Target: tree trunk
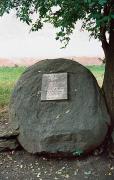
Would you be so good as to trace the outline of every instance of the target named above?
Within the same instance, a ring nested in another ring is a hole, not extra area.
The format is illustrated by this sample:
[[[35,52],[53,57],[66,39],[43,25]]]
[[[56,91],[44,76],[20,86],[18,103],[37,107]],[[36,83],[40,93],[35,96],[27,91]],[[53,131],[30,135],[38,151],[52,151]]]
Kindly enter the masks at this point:
[[[114,19],[112,19],[110,23],[109,40],[108,44],[107,42],[105,33],[104,35],[104,38],[102,42],[102,46],[104,50],[106,61],[105,72],[103,85],[103,89],[105,97],[106,102],[110,117],[111,117],[112,125],[113,129],[114,127]],[[114,11],[113,8],[112,11]]]
[[[109,46],[111,47],[105,52],[106,60],[105,72],[103,84],[103,89],[105,98],[108,111],[111,118],[112,123],[112,127],[114,127],[114,47]]]

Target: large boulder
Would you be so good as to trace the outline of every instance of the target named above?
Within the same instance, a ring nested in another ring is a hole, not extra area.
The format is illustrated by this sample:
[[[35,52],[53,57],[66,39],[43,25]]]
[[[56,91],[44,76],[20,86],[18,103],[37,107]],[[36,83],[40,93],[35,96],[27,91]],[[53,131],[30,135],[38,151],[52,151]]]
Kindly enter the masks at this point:
[[[96,80],[90,71],[78,63],[70,60],[62,59],[53,59],[49,60],[44,60],[37,63],[27,69],[22,75],[15,87],[12,95],[9,109],[10,113],[10,120],[13,130],[19,129],[19,133],[18,140],[25,150],[32,153],[43,152],[48,152],[52,153],[63,152],[70,153],[77,152],[87,152],[92,150],[101,144],[105,138],[108,130],[108,126],[110,125],[110,121],[102,94]],[[42,78],[43,74],[49,74],[52,73],[68,73],[68,100],[63,100],[41,101],[41,94]]]

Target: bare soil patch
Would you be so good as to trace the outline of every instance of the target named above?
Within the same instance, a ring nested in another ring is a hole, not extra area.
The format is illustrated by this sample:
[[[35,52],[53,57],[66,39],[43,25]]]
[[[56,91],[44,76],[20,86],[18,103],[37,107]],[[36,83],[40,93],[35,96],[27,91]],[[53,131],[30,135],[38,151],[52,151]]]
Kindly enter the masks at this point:
[[[82,180],[86,179],[93,180],[113,180],[114,178],[114,161],[110,159],[105,155],[99,156],[98,157],[90,156],[86,158],[80,159],[76,158],[78,159],[49,158],[36,155],[32,155],[22,150],[19,151],[5,152],[0,153],[0,180],[7,180],[5,179],[13,180],[17,180],[15,179],[22,180],[68,180],[66,179],[73,180]]]
[[[7,128],[9,122],[8,111],[8,107],[6,106],[2,107],[0,107],[0,127],[3,126],[5,126]]]

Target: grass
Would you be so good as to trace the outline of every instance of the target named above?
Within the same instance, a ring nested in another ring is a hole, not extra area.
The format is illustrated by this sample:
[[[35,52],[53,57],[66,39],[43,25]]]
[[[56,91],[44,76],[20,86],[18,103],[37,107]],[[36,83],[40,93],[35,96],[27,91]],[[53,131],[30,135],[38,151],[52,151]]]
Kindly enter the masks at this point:
[[[5,67],[2,68],[1,66],[0,71],[0,106],[4,106],[8,104],[9,102],[10,96],[13,88],[16,82],[22,73],[25,69],[24,67],[17,67],[13,68]]]
[[[8,105],[11,93],[16,82],[19,78],[22,73],[24,72],[25,68],[26,67],[12,67],[14,68],[6,67],[1,67],[0,70],[0,107],[2,107]],[[88,66],[87,68],[93,73],[97,80],[100,86],[102,85],[103,78],[104,74],[104,67],[103,65],[101,66]]]
[[[99,66],[88,66],[87,68],[93,73],[97,80],[100,87],[102,86],[104,76],[105,66],[106,65],[103,65]]]

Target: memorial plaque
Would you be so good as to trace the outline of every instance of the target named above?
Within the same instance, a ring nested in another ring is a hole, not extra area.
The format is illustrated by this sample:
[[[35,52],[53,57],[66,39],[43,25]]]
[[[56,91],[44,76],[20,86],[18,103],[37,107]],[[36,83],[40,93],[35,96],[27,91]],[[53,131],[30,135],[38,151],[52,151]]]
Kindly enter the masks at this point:
[[[67,90],[67,73],[54,73],[52,74],[43,74],[42,79],[41,97],[42,102],[43,101],[48,100],[59,100],[68,99]]]

